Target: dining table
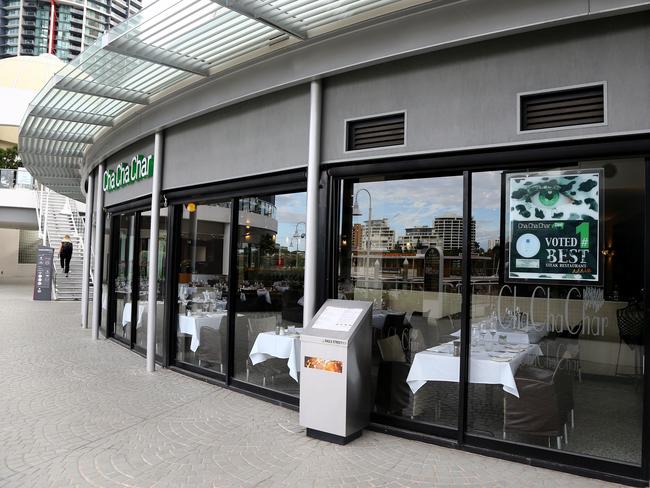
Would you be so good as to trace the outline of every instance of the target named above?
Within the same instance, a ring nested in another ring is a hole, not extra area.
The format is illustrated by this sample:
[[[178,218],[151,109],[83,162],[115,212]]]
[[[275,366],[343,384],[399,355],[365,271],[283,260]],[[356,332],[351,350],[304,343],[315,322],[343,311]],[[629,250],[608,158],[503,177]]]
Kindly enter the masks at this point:
[[[298,374],[300,367],[299,363],[300,357],[300,332],[303,328],[296,328],[296,333],[280,335],[273,331],[261,332],[257,336],[249,354],[249,356],[253,365],[258,364],[272,358],[277,358],[286,359],[290,377],[298,382]]]
[[[191,335],[190,350],[196,352],[200,344],[200,329],[203,327],[209,327],[218,331],[223,326],[225,327],[227,323],[227,311],[218,311],[214,312],[186,315],[178,314],[178,331],[190,335]]]
[[[502,385],[504,391],[518,398],[519,394],[515,380],[515,373],[522,364],[532,364],[538,356],[543,354],[538,344],[518,344],[511,343],[496,346],[490,352],[483,346],[472,347],[470,354],[469,383]],[[452,341],[416,353],[412,362],[406,381],[413,393],[417,391],[429,381],[454,382],[458,383],[460,378],[460,357],[454,355],[454,345]]]
[[[126,327],[131,321],[132,315],[132,302],[128,302],[124,304],[122,315],[122,328]],[[137,321],[136,328],[142,327],[142,319],[143,315],[148,308],[148,301],[138,301]],[[160,314],[164,314],[164,301],[156,301],[156,313],[160,315]]]

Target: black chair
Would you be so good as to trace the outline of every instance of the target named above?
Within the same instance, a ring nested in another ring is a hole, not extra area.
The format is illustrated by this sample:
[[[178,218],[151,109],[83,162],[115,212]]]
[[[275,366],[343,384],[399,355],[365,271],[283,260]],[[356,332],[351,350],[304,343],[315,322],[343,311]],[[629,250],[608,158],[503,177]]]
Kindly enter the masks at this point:
[[[565,359],[559,361],[554,370],[530,367],[520,368],[515,378],[520,398],[506,394],[504,398],[504,417],[503,424],[504,436],[508,433],[516,432],[532,436],[539,436],[556,439],[558,449],[562,449],[562,436],[565,435],[565,443],[568,439],[566,426],[573,402],[572,388],[568,391],[568,383],[572,379],[565,376],[567,364]]]
[[[282,293],[281,300],[282,303],[281,308],[282,320],[302,324],[303,320],[303,307],[297,303],[303,295],[303,290],[289,289]]]
[[[382,360],[379,367],[375,397],[375,408],[379,413],[390,414],[401,414],[402,410],[408,407],[411,392],[406,381],[410,367],[406,362],[404,353],[401,346],[401,342],[397,336],[393,335],[377,341]]]
[[[405,320],[406,312],[392,312],[387,314],[383,329],[386,336],[396,335],[400,340],[405,351],[409,351],[409,332],[412,324],[406,322]]]
[[[546,367],[554,369],[562,359],[566,359],[568,368],[575,371],[580,382],[582,381],[579,337],[582,332],[583,326],[583,322],[579,321],[575,326],[569,327],[561,332],[551,334],[540,342],[540,346],[545,355],[537,359],[546,363]]]
[[[625,307],[616,311],[617,317],[617,323],[619,330],[619,346],[615,371],[615,375],[618,375],[621,347],[624,341],[634,353],[635,358],[634,371],[634,375],[638,374],[637,369],[642,373],[642,361],[641,354],[644,343],[643,331],[645,320],[645,314],[642,305],[638,303],[633,303]]]
[[[406,381],[410,367],[407,363],[393,362],[381,362],[379,366],[376,394],[375,395],[375,408],[379,413],[392,414],[401,414],[403,410],[409,406],[409,403],[411,391]]]
[[[199,334],[200,341],[196,354],[199,361],[199,367],[202,361],[208,363],[207,367],[213,364],[219,364],[220,372],[223,373],[223,363],[226,357],[225,352],[227,350],[226,335],[222,332],[222,328],[216,329],[209,327],[201,327]]]

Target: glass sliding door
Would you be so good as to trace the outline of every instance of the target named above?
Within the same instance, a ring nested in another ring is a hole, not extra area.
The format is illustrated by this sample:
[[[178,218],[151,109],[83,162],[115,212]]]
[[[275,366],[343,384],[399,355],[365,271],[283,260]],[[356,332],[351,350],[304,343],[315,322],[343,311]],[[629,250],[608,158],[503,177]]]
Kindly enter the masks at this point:
[[[463,176],[445,176],[428,178],[406,179],[364,178],[362,182],[343,179],[340,222],[338,298],[373,301],[373,356],[372,369],[374,412],[397,420],[456,429],[458,423],[460,358],[458,354],[460,348],[462,292],[463,192]]]
[[[104,226],[103,247],[101,278],[101,312],[100,329],[102,334],[106,337],[108,328],[109,289],[110,262],[111,244],[111,225],[112,219],[110,214],[106,214]],[[93,219],[93,247],[96,253],[96,248],[94,240],[95,232],[96,219]],[[99,274],[95,269],[93,277],[96,280]],[[91,264],[94,266],[94,262]]]
[[[476,238],[471,264],[471,310],[472,342],[470,363],[468,409],[468,432],[481,436],[640,466],[642,448],[645,311],[644,280],[644,160],[611,160],[599,162],[583,162],[570,167],[474,173],[472,180],[472,214],[476,224]]]
[[[298,335],[303,323],[304,268],[306,228],[306,193],[263,195],[238,199],[239,206],[236,255],[238,284],[233,294],[236,304],[234,366],[234,378],[296,397],[299,393]]]
[[[132,335],[132,307],[134,299],[133,292],[134,261],[135,247],[135,232],[136,220],[134,214],[125,214],[114,217],[113,226],[115,234],[114,241],[115,257],[113,263],[114,269],[113,291],[115,299],[113,304],[114,308],[112,330],[113,336],[117,339],[131,345]]]
[[[138,261],[139,289],[138,312],[136,319],[136,347],[144,352],[147,346],[147,328],[149,292],[148,288],[149,268],[149,256],[151,212],[146,211],[139,214],[139,256]],[[156,278],[156,331],[155,352],[158,357],[162,356],[162,344],[164,321],[164,300],[167,232],[167,208],[160,208],[159,231],[156,241],[158,249],[158,258],[157,262],[158,274]]]
[[[204,203],[187,202],[178,213],[181,220],[177,264],[177,313],[172,323],[176,345],[175,361],[197,367],[209,372],[221,374],[225,372],[227,357],[227,343],[228,313],[230,296],[228,284],[229,268],[229,248],[231,227],[231,204],[227,201]]]

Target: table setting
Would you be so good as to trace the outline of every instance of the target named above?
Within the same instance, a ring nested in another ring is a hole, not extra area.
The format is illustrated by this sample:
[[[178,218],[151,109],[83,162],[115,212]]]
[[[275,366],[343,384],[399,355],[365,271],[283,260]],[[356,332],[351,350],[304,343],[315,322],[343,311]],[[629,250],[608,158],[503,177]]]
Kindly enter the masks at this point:
[[[223,311],[207,312],[203,312],[188,314],[178,314],[178,331],[192,336],[190,344],[190,350],[196,352],[200,344],[200,329],[203,327],[209,327],[218,330],[227,323],[227,311]]]
[[[287,364],[291,378],[298,382],[300,350],[300,333],[303,329],[291,326],[286,329],[278,326],[275,331],[270,331],[262,332],[258,334],[252,347],[249,356],[253,365],[257,364],[272,358],[278,358],[287,359]]]
[[[543,353],[537,344],[529,344],[509,343],[502,337],[495,341],[476,342],[471,346],[470,357],[470,372],[469,379],[470,383],[489,384],[501,384],[506,392],[519,397],[514,377],[517,370],[524,363],[530,364]],[[415,355],[406,381],[414,394],[428,381],[458,382],[460,377],[460,341],[452,341],[419,352]]]

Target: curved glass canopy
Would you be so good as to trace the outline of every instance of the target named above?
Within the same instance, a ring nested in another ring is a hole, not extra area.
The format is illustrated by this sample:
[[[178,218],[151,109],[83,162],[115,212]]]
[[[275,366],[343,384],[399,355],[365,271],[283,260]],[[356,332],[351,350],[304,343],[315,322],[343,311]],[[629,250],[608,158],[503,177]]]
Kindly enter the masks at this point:
[[[20,133],[19,146],[24,165],[39,181],[58,192],[79,200],[83,199],[80,183],[80,172],[87,150],[102,134],[155,101],[169,95],[199,79],[212,76],[239,64],[297,43],[413,6],[426,3],[444,3],[418,0],[159,0],[104,35],[56,74],[33,100],[23,120]]]

